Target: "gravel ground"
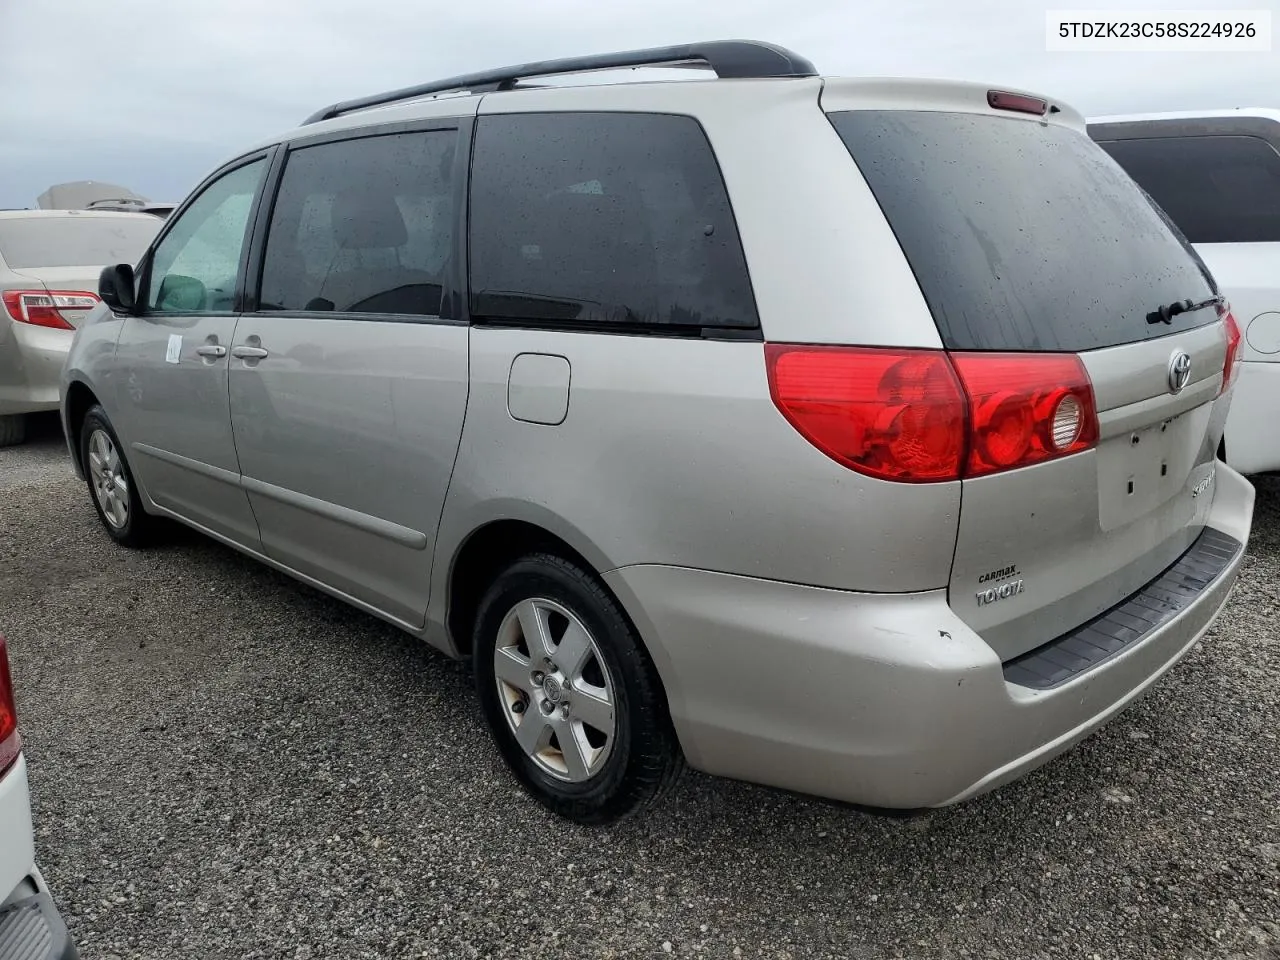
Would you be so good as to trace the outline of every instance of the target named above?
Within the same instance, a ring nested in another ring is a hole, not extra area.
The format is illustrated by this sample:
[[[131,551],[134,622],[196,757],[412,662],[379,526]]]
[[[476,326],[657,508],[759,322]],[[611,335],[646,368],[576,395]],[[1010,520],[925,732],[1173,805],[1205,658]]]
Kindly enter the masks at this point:
[[[826,803],[691,774],[651,816],[602,832],[567,827],[524,798],[487,741],[464,669],[374,620],[191,534],[150,553],[118,550],[97,527],[87,495],[70,473],[55,421],[29,446],[0,451],[0,629],[9,635],[33,786],[40,861],[86,958],[612,957],[1098,958],[1280,957],[1280,480],[1261,480],[1252,545],[1237,592],[1205,643],[1138,705],[1068,755],[992,796],[913,820],[879,818]]]

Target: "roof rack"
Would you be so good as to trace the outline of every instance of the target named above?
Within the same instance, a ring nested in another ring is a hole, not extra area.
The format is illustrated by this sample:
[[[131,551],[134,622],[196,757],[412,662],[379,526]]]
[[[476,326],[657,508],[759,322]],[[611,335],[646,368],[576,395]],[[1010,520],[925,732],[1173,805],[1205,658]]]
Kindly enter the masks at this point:
[[[534,77],[646,66],[706,66],[723,79],[760,78],[800,78],[817,76],[817,71],[809,60],[785,48],[760,41],[731,40],[696,43],[537,62],[467,74],[330,105],[309,116],[303,126],[363,110],[440,93],[468,91],[474,93],[513,89],[517,81]]]

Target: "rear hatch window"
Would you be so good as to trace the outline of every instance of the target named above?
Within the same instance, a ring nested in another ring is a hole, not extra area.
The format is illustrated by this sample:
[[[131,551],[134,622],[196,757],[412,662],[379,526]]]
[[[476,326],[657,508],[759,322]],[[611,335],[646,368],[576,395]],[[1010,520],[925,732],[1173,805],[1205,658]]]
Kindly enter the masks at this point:
[[[1109,156],[1083,133],[1059,124],[967,113],[859,110],[828,115],[873,191],[915,274],[946,347],[953,350],[1081,352],[1179,333],[1217,320],[1213,309],[1179,314],[1170,324],[1148,320],[1160,306],[1188,299],[1198,302],[1214,295],[1207,272],[1166,218]]]
[[[0,219],[0,256],[9,267],[16,270],[71,266],[103,266],[121,262],[136,263],[163,223],[160,219],[142,216],[114,217],[69,215],[65,216]]]

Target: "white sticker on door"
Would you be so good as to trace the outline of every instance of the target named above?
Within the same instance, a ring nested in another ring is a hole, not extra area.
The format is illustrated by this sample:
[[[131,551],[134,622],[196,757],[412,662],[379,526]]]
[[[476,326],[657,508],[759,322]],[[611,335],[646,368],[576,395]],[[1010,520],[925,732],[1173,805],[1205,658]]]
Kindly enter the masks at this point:
[[[165,360],[168,363],[176,364],[180,362],[180,358],[182,346],[182,336],[178,335],[170,335],[168,339]]]

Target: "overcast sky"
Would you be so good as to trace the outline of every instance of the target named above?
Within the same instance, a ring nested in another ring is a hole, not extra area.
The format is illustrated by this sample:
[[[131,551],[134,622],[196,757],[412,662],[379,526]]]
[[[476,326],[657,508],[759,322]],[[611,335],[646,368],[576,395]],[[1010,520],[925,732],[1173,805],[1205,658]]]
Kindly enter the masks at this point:
[[[524,61],[706,39],[749,38],[777,42],[807,56],[826,74],[927,76],[985,81],[1042,90],[1090,114],[1229,106],[1280,106],[1280,53],[1048,53],[1045,49],[1045,7],[1275,9],[1277,0],[1126,3],[1013,0],[475,0],[109,0],[0,0],[0,184],[0,208],[34,206],[36,196],[53,183],[90,178],[119,183],[156,200],[179,200],[214,166],[250,143],[292,127],[313,110],[330,102],[462,72]]]

